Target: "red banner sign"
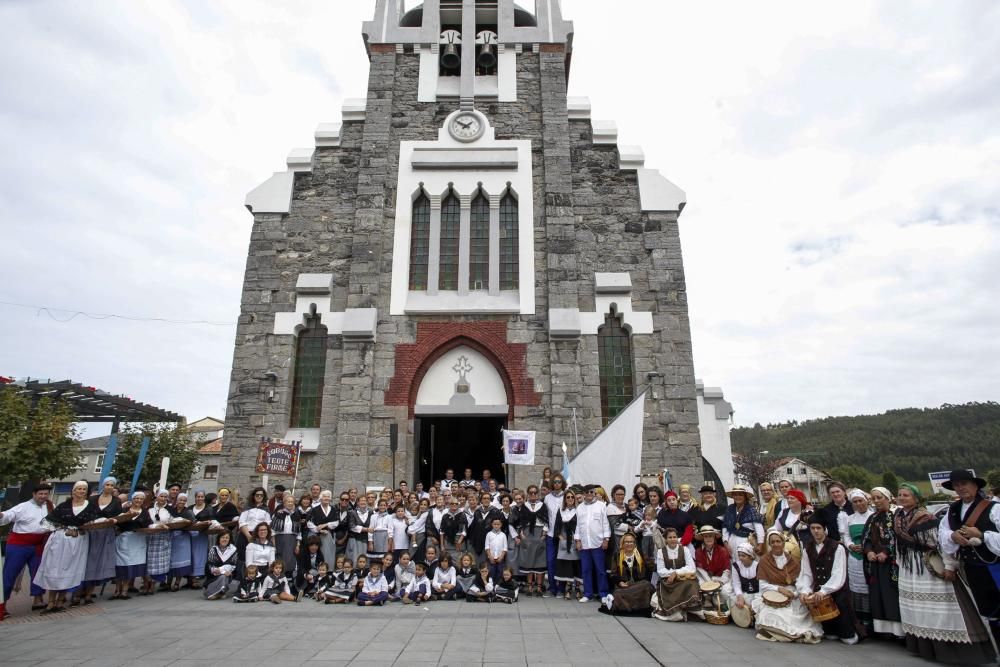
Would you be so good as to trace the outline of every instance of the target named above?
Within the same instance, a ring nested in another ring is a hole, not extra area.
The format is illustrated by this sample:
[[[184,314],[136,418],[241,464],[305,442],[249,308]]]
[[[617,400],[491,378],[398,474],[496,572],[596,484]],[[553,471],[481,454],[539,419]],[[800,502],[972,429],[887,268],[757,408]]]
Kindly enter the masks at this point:
[[[290,476],[295,474],[299,448],[298,444],[271,440],[262,440],[259,446],[256,468],[257,473]]]

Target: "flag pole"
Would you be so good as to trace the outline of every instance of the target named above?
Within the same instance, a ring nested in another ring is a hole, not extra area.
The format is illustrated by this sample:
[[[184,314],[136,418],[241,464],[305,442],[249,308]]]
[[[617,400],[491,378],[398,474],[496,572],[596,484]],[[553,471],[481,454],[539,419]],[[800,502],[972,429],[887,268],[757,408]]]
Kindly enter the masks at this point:
[[[294,471],[293,481],[292,486],[292,495],[294,496],[296,491],[297,479],[301,455],[301,447],[302,441],[301,440],[297,441],[293,441],[296,447],[296,461]]]

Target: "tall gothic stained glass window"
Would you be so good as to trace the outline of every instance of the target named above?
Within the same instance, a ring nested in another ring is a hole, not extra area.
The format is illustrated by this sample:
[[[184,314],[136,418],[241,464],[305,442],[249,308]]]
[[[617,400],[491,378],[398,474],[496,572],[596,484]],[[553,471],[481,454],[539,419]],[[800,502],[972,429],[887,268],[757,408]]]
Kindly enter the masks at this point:
[[[624,409],[632,400],[634,396],[633,365],[630,337],[628,331],[622,327],[620,319],[613,310],[605,318],[605,324],[598,329],[598,347],[602,424],[606,424]]]
[[[316,428],[320,426],[322,397],[324,384],[327,343],[327,328],[321,324],[318,317],[309,318],[307,327],[301,331],[297,337],[291,407],[290,428]]]
[[[439,290],[458,290],[459,251],[460,233],[460,206],[458,198],[452,193],[443,201],[441,212],[439,277]]]
[[[427,284],[429,243],[430,233],[430,202],[426,195],[422,194],[413,202],[411,224],[411,235],[409,277],[409,288],[413,290],[427,290]]]
[[[489,288],[489,200],[480,192],[471,204],[470,229],[469,290],[483,290]]]
[[[506,290],[519,289],[518,248],[518,204],[516,199],[509,191],[501,200],[499,213],[500,251],[500,290]]]

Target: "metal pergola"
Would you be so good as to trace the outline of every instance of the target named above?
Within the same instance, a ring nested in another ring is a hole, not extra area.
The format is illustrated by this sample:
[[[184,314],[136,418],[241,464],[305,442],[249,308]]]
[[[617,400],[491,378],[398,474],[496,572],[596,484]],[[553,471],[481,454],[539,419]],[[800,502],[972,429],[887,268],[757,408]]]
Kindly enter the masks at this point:
[[[28,378],[16,380],[12,378],[0,377],[0,387],[8,387],[20,394],[28,396],[34,406],[44,397],[61,400],[70,406],[74,412],[76,422],[85,423],[113,423],[112,432],[116,432],[118,424],[125,422],[141,422],[145,421],[178,423],[184,421],[184,417],[176,413],[144,403],[138,402],[126,396],[114,394],[69,380],[54,381]]]

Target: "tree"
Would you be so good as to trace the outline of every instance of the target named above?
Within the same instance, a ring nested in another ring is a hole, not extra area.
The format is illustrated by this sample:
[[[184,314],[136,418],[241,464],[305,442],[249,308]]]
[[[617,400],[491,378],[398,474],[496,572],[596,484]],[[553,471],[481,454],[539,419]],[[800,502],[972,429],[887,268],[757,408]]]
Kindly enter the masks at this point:
[[[144,423],[142,424],[128,424],[119,432],[117,453],[112,469],[112,473],[122,485],[129,485],[133,477],[143,437],[150,436],[150,444],[139,479],[139,484],[151,489],[159,480],[162,458],[170,457],[169,481],[179,481],[183,486],[199,468],[200,457],[189,430],[179,425],[156,423]]]
[[[834,467],[828,471],[833,479],[843,482],[848,487],[855,487],[863,490],[867,492],[875,485],[875,480],[874,475],[864,468],[860,466],[851,464],[845,464]]]
[[[774,470],[773,461],[761,452],[751,452],[746,455],[733,455],[734,475],[738,480],[746,481],[752,489],[758,489],[761,484],[766,481],[771,481]]]
[[[66,477],[80,469],[82,457],[74,421],[75,416],[69,405],[61,401],[43,397],[32,410],[31,399],[18,393],[13,387],[0,388],[0,484],[6,486],[48,479],[58,479]]]
[[[891,471],[885,471],[882,476],[882,486],[889,490],[891,494],[895,495],[899,488],[899,481],[896,475]]]

